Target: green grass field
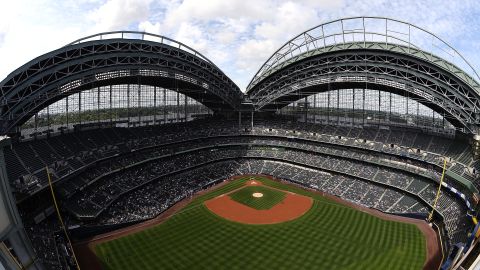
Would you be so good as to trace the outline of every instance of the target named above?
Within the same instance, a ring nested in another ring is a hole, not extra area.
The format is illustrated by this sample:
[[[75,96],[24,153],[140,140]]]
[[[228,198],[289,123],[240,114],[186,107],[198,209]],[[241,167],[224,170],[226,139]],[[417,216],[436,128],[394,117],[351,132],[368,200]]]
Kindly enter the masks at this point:
[[[383,220],[370,215],[333,202],[318,194],[314,194],[292,186],[286,185],[261,177],[255,178],[265,185],[311,197],[315,200],[312,208],[303,216],[295,220],[279,224],[263,225],[248,225],[228,221],[212,213],[203,205],[204,201],[240,187],[250,178],[246,177],[230,183],[216,190],[199,197],[164,223],[137,233],[97,245],[94,250],[106,269],[254,269],[258,270],[273,269],[386,269],[422,269],[426,256],[426,246],[424,236],[415,225]]]
[[[230,194],[229,195],[231,199],[255,209],[260,210],[265,210],[271,208],[280,202],[285,198],[285,193],[281,191],[269,188],[262,186],[248,186],[241,189]],[[254,193],[262,193],[264,197],[256,198],[251,195]]]

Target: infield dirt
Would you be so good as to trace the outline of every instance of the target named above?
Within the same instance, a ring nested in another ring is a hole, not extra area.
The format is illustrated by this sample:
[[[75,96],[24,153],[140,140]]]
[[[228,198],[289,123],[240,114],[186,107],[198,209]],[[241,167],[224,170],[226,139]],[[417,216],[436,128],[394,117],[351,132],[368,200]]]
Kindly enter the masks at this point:
[[[257,210],[235,201],[231,199],[228,195],[243,188],[242,186],[241,188],[234,190],[209,200],[204,203],[207,208],[216,215],[231,221],[248,224],[272,224],[295,220],[307,212],[311,207],[313,203],[313,198],[289,192],[286,192],[285,198],[280,202],[268,210]],[[258,186],[262,183],[249,181],[244,186]],[[272,189],[276,188],[268,187]]]
[[[162,223],[168,219],[198,197],[220,188],[225,185],[234,180],[245,177],[245,175],[233,177],[218,184],[208,189],[198,192],[193,196],[185,199],[177,203],[161,214],[157,217],[153,219],[97,236],[74,243],[74,249],[80,264],[81,269],[102,270],[101,263],[93,251],[95,246],[101,243],[120,238],[134,233],[139,232]],[[276,179],[270,176],[264,175],[257,176],[265,177],[283,184],[292,185],[300,188],[323,196],[337,203],[345,205],[360,211],[365,212],[383,219],[414,224],[418,227],[423,234],[426,240],[427,257],[423,269],[428,270],[438,269],[442,258],[440,240],[438,235],[433,228],[429,226],[427,222],[421,220],[393,215],[387,214],[377,210],[369,208],[346,201],[338,197],[319,191],[311,189],[285,181]]]

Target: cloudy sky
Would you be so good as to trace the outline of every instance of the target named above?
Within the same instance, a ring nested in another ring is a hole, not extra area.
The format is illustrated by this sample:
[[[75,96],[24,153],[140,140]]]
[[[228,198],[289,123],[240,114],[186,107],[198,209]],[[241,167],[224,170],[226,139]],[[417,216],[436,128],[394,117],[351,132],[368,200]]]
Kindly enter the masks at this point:
[[[237,83],[241,89],[245,89],[251,78],[266,59],[277,49],[295,35],[328,20],[353,16],[384,16],[409,22],[431,31],[446,40],[462,53],[474,66],[476,70],[480,70],[480,22],[477,17],[480,12],[480,5],[474,0],[427,1],[405,0],[300,0],[293,1],[271,0],[76,0],[16,0],[3,2],[0,14],[0,80],[22,64],[42,54],[60,47],[81,37],[100,32],[116,30],[138,30],[159,34],[170,37],[191,46],[209,58]]]

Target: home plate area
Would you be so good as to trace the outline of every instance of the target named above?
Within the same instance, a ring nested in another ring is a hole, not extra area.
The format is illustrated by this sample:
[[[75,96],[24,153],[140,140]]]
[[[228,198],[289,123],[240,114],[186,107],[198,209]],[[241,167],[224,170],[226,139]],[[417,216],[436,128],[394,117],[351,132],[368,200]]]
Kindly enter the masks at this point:
[[[248,181],[243,187],[214,198],[205,202],[205,206],[216,215],[231,221],[249,224],[274,224],[294,220],[306,213],[311,207],[313,203],[312,198],[294,193],[284,191],[263,185],[259,182],[253,181]]]

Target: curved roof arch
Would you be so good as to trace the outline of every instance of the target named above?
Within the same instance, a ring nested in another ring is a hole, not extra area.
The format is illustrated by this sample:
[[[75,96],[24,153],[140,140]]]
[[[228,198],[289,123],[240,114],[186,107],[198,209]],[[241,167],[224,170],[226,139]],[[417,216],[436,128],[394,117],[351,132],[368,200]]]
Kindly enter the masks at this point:
[[[144,84],[172,89],[202,102],[208,107],[215,111],[235,110],[240,103],[243,95],[236,84],[208,59],[201,54],[187,46],[174,40],[162,36],[139,32],[126,31],[102,33],[78,40],[63,47],[33,59],[7,76],[0,84],[0,133],[4,134],[12,131],[15,127],[20,125],[37,112],[54,102],[64,97],[92,87],[120,84]]]
[[[305,95],[300,92],[324,91],[325,87],[340,89],[344,87],[372,88],[396,93],[418,98],[421,103],[445,115],[457,127],[469,133],[478,132],[480,120],[480,85],[477,81],[479,76],[470,64],[451,46],[433,34],[409,23],[380,17],[351,17],[325,23],[301,33],[289,41],[273,54],[262,66],[253,78],[247,88],[247,92],[257,111],[285,105],[285,101],[293,101]]]

